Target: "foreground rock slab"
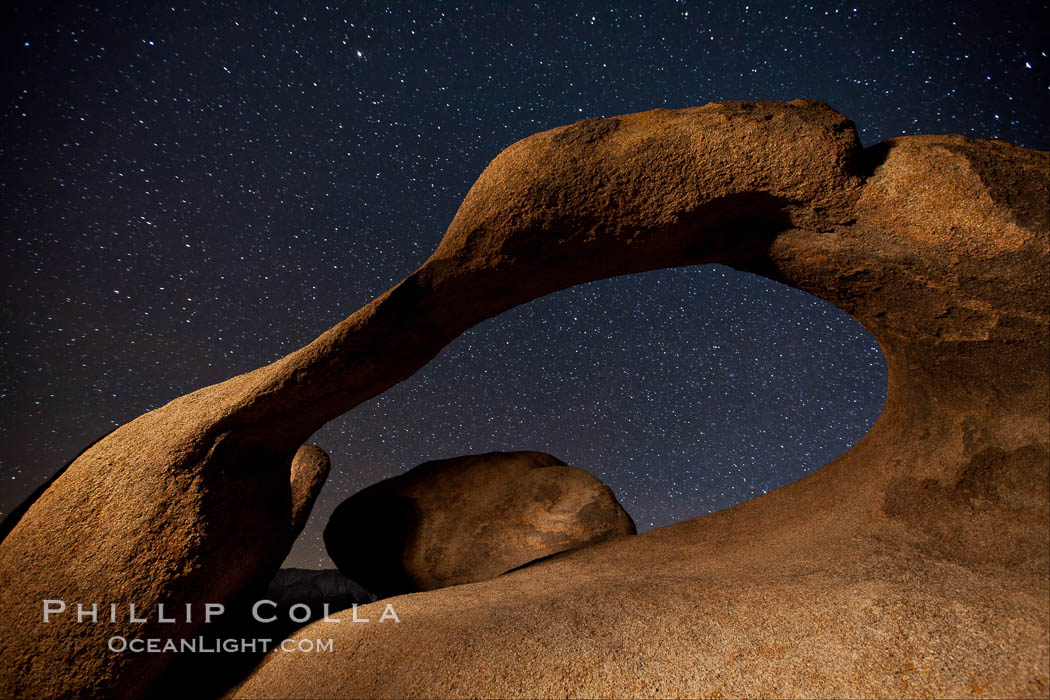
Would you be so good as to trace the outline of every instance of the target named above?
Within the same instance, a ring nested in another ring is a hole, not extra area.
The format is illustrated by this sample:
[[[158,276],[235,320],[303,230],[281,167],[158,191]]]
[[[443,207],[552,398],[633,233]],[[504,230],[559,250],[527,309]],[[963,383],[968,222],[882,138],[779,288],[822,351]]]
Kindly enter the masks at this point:
[[[0,695],[134,695],[152,686],[168,659],[115,656],[104,647],[112,628],[40,624],[41,600],[100,601],[223,600],[275,563],[257,540],[283,541],[301,516],[296,453],[318,426],[414,373],[462,331],[517,304],[582,282],[671,266],[722,263],[801,288],[846,310],[879,340],[890,370],[886,406],[876,425],[852,450],[807,478],[730,511],[567,554],[497,579],[392,599],[403,623],[329,625],[334,654],[269,656],[237,692],[246,697],[646,695],[934,695],[1047,696],[1050,659],[1050,407],[1049,154],[951,135],[905,137],[862,150],[852,123],[822,103],[797,101],[724,103],[590,120],[531,136],[505,149],[478,178],[432,257],[404,281],[305,347],[266,367],[183,397],[122,427],[87,450],[45,491],[0,544]],[[170,629],[168,636],[194,633],[191,625]]]
[[[341,572],[382,597],[489,579],[542,557],[636,533],[634,523],[607,486],[586,471],[566,465],[553,456],[538,452],[496,452],[424,463],[404,473],[371,486],[350,497],[335,509],[324,532],[327,551]]]

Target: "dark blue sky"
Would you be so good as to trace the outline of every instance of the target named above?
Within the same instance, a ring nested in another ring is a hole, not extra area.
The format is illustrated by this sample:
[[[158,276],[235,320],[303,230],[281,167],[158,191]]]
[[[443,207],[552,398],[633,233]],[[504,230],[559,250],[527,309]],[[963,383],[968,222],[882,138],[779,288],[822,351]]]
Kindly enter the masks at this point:
[[[907,133],[959,133],[1047,149],[1046,3],[718,3],[317,3],[205,2],[135,3],[16,3],[4,11],[4,105],[0,120],[0,220],[2,239],[0,510],[4,514],[93,438],[179,395],[267,363],[304,344],[412,271],[431,253],[475,177],[502,148],[532,133],[589,117],[734,99],[820,98],[855,120],[865,145]],[[537,449],[589,470],[608,482],[643,530],[726,507],[802,476],[849,448],[876,418],[883,400],[885,367],[874,340],[850,319],[823,301],[760,278],[713,266],[657,272],[588,284],[518,308],[467,332],[418,375],[325,427],[313,439],[333,456],[333,474],[289,563],[327,566],[319,533],[335,504],[358,489],[429,459],[496,449]]]

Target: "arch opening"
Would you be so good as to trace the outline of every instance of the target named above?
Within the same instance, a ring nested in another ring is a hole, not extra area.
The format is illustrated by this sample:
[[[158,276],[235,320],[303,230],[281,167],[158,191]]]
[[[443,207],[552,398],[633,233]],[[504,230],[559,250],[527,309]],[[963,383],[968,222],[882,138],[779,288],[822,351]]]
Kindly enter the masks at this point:
[[[810,474],[853,446],[877,420],[885,401],[886,364],[876,340],[845,312],[806,291],[717,264],[649,271],[586,283],[537,299],[479,324],[451,343],[420,372],[326,426],[312,438],[332,456],[334,472],[314,507],[311,520],[286,561],[287,566],[329,566],[320,533],[334,507],[352,493],[428,460],[496,450],[541,450],[593,473],[611,487],[641,532],[732,507]]]

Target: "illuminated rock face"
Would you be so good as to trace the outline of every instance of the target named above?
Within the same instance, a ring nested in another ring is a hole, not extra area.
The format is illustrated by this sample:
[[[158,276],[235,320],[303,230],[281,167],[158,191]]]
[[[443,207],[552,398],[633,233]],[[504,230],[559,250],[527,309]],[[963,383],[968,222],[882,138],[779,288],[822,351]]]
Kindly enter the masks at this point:
[[[1048,153],[951,136],[910,136],[861,150],[852,123],[823,104],[800,101],[719,104],[587,121],[532,136],[509,147],[480,175],[434,255],[406,280],[307,346],[274,364],[186,396],[127,424],[85,452],[41,497],[0,545],[0,650],[4,691],[137,693],[148,687],[167,661],[108,654],[104,640],[125,628],[39,624],[41,599],[141,601],[145,608],[162,599],[224,600],[271,564],[256,537],[282,541],[296,518],[288,464],[316,427],[410,375],[465,329],[514,305],[562,288],[611,275],[717,261],[807,290],[849,312],[879,340],[890,370],[886,405],[878,422],[852,450],[799,482],[724,512],[581,550],[493,580],[392,599],[401,623],[308,626],[297,636],[334,638],[334,654],[275,654],[240,686],[244,696],[491,695],[945,695],[1046,696],[1049,682],[1048,539],[1048,366]]]
[[[538,452],[492,452],[424,463],[404,473],[368,487],[342,502],[334,511],[323,533],[327,551],[342,573],[382,597],[489,579],[547,556],[636,533],[635,524],[606,485],[585,470],[569,466],[550,455]]]

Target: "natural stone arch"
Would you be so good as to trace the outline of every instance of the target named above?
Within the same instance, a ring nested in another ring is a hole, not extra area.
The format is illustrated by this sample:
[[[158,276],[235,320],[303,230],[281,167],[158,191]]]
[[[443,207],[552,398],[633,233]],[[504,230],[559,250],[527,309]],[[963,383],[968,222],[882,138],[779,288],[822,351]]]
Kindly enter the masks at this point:
[[[1048,422],[1047,155],[995,142],[931,136],[901,138],[864,152],[849,120],[817,102],[729,103],[592,120],[532,136],[503,151],[473,186],[434,255],[407,279],[301,350],[267,367],[182,397],[122,427],[87,451],[44,493],[0,545],[0,594],[5,615],[0,643],[5,691],[141,693],[166,661],[107,654],[103,639],[128,628],[89,629],[38,625],[40,599],[93,600],[224,600],[280,563],[273,549],[248,544],[257,540],[284,543],[310,500],[305,482],[320,471],[318,456],[302,452],[290,486],[289,465],[299,446],[319,425],[413,373],[466,327],[520,303],[582,281],[662,267],[719,262],[795,285],[846,310],[880,341],[890,372],[886,406],[876,425],[851,451],[807,478],[734,509],[559,559],[501,579],[403,599],[405,623],[396,631],[343,625],[338,640],[369,664],[324,664],[322,656],[271,659],[243,688],[248,695],[475,694],[706,694],[864,694],[888,687],[886,666],[903,652],[936,662],[908,687],[957,695],[966,684],[952,673],[968,670],[999,695],[1045,694],[1046,632]],[[903,646],[869,650],[860,662],[848,645],[866,643],[868,627],[886,635],[894,615],[864,608],[866,576],[896,605],[955,606],[952,630],[941,634],[913,615],[896,625]],[[754,669],[727,675],[735,650],[704,642],[705,623],[740,647]],[[780,648],[775,640],[831,625],[839,646],[816,641]],[[632,625],[638,609],[657,620],[625,641],[610,631]],[[999,629],[982,630],[980,621],[1002,599],[1010,616]],[[544,630],[535,617],[543,609],[559,611],[579,621]],[[384,676],[387,658],[409,658],[419,673]],[[451,668],[449,651],[465,633],[473,643]],[[951,595],[942,566],[956,567],[958,594]],[[747,647],[756,619],[763,625],[759,649]],[[639,569],[639,561],[662,568],[667,580]],[[547,666],[521,665],[530,653],[541,653]],[[725,606],[717,620],[700,614],[713,605]],[[818,660],[810,682],[797,674]],[[663,650],[661,659],[642,658],[646,649]],[[191,623],[165,632],[192,635]]]

